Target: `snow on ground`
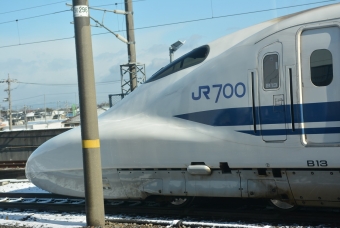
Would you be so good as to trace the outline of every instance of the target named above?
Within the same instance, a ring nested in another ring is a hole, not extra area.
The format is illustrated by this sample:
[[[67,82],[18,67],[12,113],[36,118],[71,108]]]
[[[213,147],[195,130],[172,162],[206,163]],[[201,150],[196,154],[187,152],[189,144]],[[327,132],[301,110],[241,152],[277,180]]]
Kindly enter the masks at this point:
[[[21,227],[19,226],[34,227],[82,227],[86,226],[86,218],[84,214],[72,214],[74,215],[63,213],[53,213],[53,214],[46,212],[33,212],[25,211],[21,212],[21,211],[16,212],[12,210],[13,211],[3,211],[2,212],[0,208],[0,225],[12,226]]]
[[[24,211],[14,210],[16,209],[8,210],[0,209],[0,226],[26,227],[41,228],[50,227],[48,228],[71,227],[82,227],[86,226],[86,215],[79,213],[62,213],[40,212],[26,210]],[[26,180],[0,180],[0,192],[25,193],[47,193],[47,192],[37,187]],[[238,223],[223,223],[201,222],[184,222],[185,227],[190,227],[190,224],[199,224],[203,227],[239,227],[243,228],[264,227],[269,227],[271,226],[259,225],[254,225]],[[151,223],[157,223],[168,224],[172,221],[166,220],[162,220],[155,218],[154,219],[138,217],[131,217],[123,215],[115,215],[113,216],[106,216],[106,220],[116,221],[123,220],[142,220]],[[120,224],[119,227],[145,227],[145,225],[129,224]],[[156,225],[153,227],[161,227]],[[165,225],[163,227],[171,227]]]
[[[27,181],[28,180],[0,180],[0,192],[6,193],[4,192],[21,193],[48,193],[48,192],[37,187],[33,184],[32,183]],[[2,184],[3,182],[3,186]]]
[[[0,208],[0,227],[5,225],[8,226],[15,226],[38,227],[40,228],[45,227],[81,227],[86,226],[86,216],[83,214],[55,213],[30,211],[4,210]],[[25,193],[49,193],[41,189],[26,180],[0,180],[0,192]]]

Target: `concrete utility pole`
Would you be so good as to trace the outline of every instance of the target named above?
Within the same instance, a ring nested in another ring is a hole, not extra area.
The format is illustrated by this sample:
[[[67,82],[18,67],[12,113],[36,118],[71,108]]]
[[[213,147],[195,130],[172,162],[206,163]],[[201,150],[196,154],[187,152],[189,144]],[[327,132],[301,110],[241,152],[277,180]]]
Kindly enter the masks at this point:
[[[25,112],[25,117],[24,119],[25,123],[25,127],[27,131],[27,107],[25,104],[24,108]]]
[[[146,80],[145,69],[145,65],[136,62],[135,39],[134,32],[133,9],[132,4],[132,0],[125,0],[125,10],[109,10],[92,7],[90,9],[102,11],[107,12],[112,12],[117,14],[121,14],[125,15],[126,19],[126,23],[127,39],[120,35],[114,32],[104,25],[103,19],[102,22],[100,22],[94,18],[90,17],[93,21],[95,21],[97,26],[99,25],[104,28],[111,33],[115,35],[118,39],[127,44],[128,52],[128,63],[126,64],[120,65],[121,71],[122,95],[127,94],[135,89],[138,85],[138,79],[141,79],[141,84]],[[129,73],[129,79],[127,82],[124,78],[125,73]],[[141,73],[143,78],[137,78],[137,73]],[[130,88],[127,89],[123,88],[126,86]],[[65,5],[73,6],[69,4]],[[126,93],[122,92],[126,90]],[[127,67],[127,69],[124,68]]]
[[[45,93],[44,95],[44,107],[45,115],[44,113],[45,120],[45,124],[47,122],[46,117],[47,114],[46,109],[46,104]]]
[[[9,103],[9,129],[11,132],[12,128],[12,112],[11,95],[11,83],[14,83],[18,81],[15,79],[10,79],[10,75],[8,73],[8,79],[6,80],[1,80],[0,83],[6,83],[8,84],[8,88],[4,90],[8,93],[8,98],[6,99],[4,99],[4,101],[8,101]]]
[[[127,44],[128,50],[128,63],[132,65],[130,65],[130,86],[131,92],[137,87],[137,83],[136,66],[131,64],[137,64],[136,63],[136,58],[135,41],[134,28],[133,11],[132,0],[125,0],[125,11],[127,12],[126,17],[126,22],[127,40],[130,42]]]
[[[8,78],[7,82],[8,86],[7,92],[8,94],[9,110],[9,130],[12,131],[12,111],[11,96],[11,89],[10,87],[11,83],[10,76],[8,73]]]
[[[105,225],[104,202],[103,195],[102,174],[100,148],[96,100],[94,73],[92,45],[88,0],[73,0],[73,9],[75,36],[76,53],[77,61],[78,82],[79,94],[81,126],[84,178],[85,189],[86,211],[87,226],[104,227]]]

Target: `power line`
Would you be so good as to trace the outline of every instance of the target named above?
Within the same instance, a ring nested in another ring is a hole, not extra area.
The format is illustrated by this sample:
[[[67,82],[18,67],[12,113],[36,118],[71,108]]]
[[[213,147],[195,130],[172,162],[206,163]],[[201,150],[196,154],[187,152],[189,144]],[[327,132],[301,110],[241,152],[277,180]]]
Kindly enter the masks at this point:
[[[39,97],[48,96],[58,95],[59,97],[59,95],[74,94],[78,94],[78,92],[69,92],[67,93],[58,93],[44,94],[35,96],[22,98],[13,100],[11,101],[18,101],[31,99]],[[113,92],[111,92],[95,92],[98,94],[109,94]]]
[[[42,103],[36,104],[38,103],[34,104],[28,104],[26,105],[32,108],[34,106],[41,106],[45,104],[49,104],[54,105],[57,103],[55,102],[45,102],[47,103]],[[12,106],[15,106],[17,108],[19,106],[19,109],[20,111],[20,106],[22,106],[22,104],[16,104]],[[72,103],[70,100],[70,105]],[[61,106],[63,105],[61,104],[60,104]],[[67,99],[66,101],[68,101]],[[18,110],[18,109],[15,109],[17,110]]]
[[[2,14],[6,14],[15,12],[27,10],[32,9],[38,8],[51,5],[60,3],[64,2],[68,2],[66,1],[58,1],[60,2],[56,2],[42,5],[35,6],[21,9],[15,10],[4,12],[0,12],[0,16]]]
[[[17,101],[30,99],[43,96],[45,95],[36,95],[38,96],[28,97],[20,99],[13,100],[13,101]]]
[[[21,9],[13,10],[12,11],[0,12],[0,15],[5,14],[7,14],[21,11],[33,9],[47,6],[61,3],[66,2],[68,2],[68,0],[60,1],[52,3],[41,5],[30,7],[25,8]],[[94,6],[92,7],[97,7],[113,5],[123,4],[125,3],[113,3],[115,4],[110,4]],[[134,2],[147,1],[145,0],[134,0],[136,1],[131,1]]]
[[[22,82],[18,81],[17,83],[32,85],[47,86],[74,86],[78,85],[78,83],[74,83],[62,84],[58,84],[54,83],[56,84],[46,83],[36,83],[26,82]],[[115,80],[113,81],[107,81],[94,83],[98,85],[107,84],[111,84],[116,83],[121,81],[119,80]]]
[[[31,42],[24,43],[18,44],[9,45],[1,46],[0,47],[1,48],[11,47],[25,45],[35,44],[42,43],[51,42],[65,40],[69,39],[73,39],[75,37],[67,37],[63,38],[58,38],[54,39],[46,40]]]
[[[142,27],[136,28],[133,30],[139,30],[152,28],[159,27],[174,25],[179,24],[196,22],[200,21],[209,20],[228,17],[238,16],[257,13],[270,11],[274,10],[278,10],[297,7],[316,4],[320,4],[322,3],[338,1],[339,0],[325,0],[327,1],[322,1],[311,3],[302,4],[290,6],[276,8],[268,9],[253,11],[246,12],[234,14],[231,14],[219,16],[204,18],[191,20],[176,22],[161,24]],[[63,38],[59,38],[47,40],[38,41],[11,45],[0,46],[0,48],[14,47],[17,46],[35,44],[47,42],[51,42],[70,39],[72,39],[75,37],[65,37]],[[100,33],[92,34],[92,36],[110,34],[110,32],[102,32],[104,33]],[[119,31],[114,31],[117,32],[123,32],[127,30],[121,30]],[[144,0],[139,0],[142,1],[146,1]],[[70,10],[65,10],[68,11]]]
[[[68,10],[58,11],[46,14],[38,15],[30,17],[18,19],[9,21],[1,22],[0,23],[0,24],[4,24],[8,23],[17,22],[19,21],[32,19],[40,17],[49,16],[51,15],[60,13],[70,11],[69,8]],[[15,12],[24,10],[36,8],[46,6],[63,2],[68,2],[66,1],[60,1],[62,2],[53,3],[39,6],[33,7],[22,9],[11,11],[0,13],[0,15],[3,14]],[[123,3],[113,3],[115,4],[110,4],[94,6],[92,7],[98,7],[114,5],[121,4],[125,4]],[[145,0],[137,0],[136,1],[132,1],[132,2],[147,1]]]
[[[12,100],[12,102],[16,102],[20,101],[27,100],[40,97],[44,97],[45,95],[47,96],[56,95],[61,96],[59,95],[74,94],[78,94],[78,92],[71,92],[67,93],[58,93],[46,94],[40,95],[29,97],[22,98],[18,99]],[[110,92],[105,92],[108,94],[110,94]],[[100,91],[99,93],[101,93]]]
[[[70,92],[68,93],[60,93],[46,94],[40,95],[29,97],[22,98],[14,100],[12,101],[18,101],[30,99],[39,97],[43,97],[44,95],[48,96],[53,95],[61,95],[70,94],[74,94],[78,92]]]
[[[218,16],[217,17],[213,16],[208,18],[204,18],[192,20],[190,20],[178,22],[164,24],[149,26],[137,28],[135,30],[139,29],[143,29],[157,27],[172,25],[184,23],[196,22],[197,21],[207,20],[219,18],[236,16],[248,14],[263,12],[274,10],[278,10],[283,9],[296,7],[309,5],[322,3],[329,2],[338,1],[336,0],[328,0],[324,1],[297,5],[278,8],[261,10],[234,14]],[[51,15],[66,12],[71,10],[61,10],[63,11],[58,11],[46,14],[38,15],[30,17],[19,19],[9,21],[1,22],[0,23],[0,24],[4,24],[9,23],[32,19]],[[95,7],[107,6],[111,5],[124,4],[122,3],[117,3],[113,4],[110,4],[94,6]],[[145,1],[147,0],[135,0],[137,1],[133,1],[131,2]]]
[[[44,14],[33,16],[25,18],[13,20],[2,22],[0,22],[0,24],[3,24],[16,22],[26,20],[37,18],[41,17],[48,16],[56,14],[70,11],[69,9],[67,10],[57,11],[55,12]]]
[[[173,25],[187,23],[195,22],[200,21],[216,19],[221,18],[237,16],[257,13],[270,11],[274,10],[278,10],[303,6],[315,4],[319,4],[321,3],[339,1],[337,0],[328,0],[324,1],[317,2],[311,3],[309,3],[297,5],[283,7],[277,8],[268,9],[253,11],[241,13],[233,14],[218,16],[214,16],[206,18],[197,19],[184,21],[169,23],[156,25],[148,26],[137,28],[135,30],[145,29],[159,27]]]
[[[13,101],[25,100],[39,97],[43,97],[44,95],[47,96],[61,95],[70,94],[78,94],[78,92],[68,92],[66,93],[53,93],[47,94],[37,95],[35,96],[22,98],[14,100]],[[112,93],[112,91],[109,91],[105,92],[95,92],[98,94],[108,94]]]

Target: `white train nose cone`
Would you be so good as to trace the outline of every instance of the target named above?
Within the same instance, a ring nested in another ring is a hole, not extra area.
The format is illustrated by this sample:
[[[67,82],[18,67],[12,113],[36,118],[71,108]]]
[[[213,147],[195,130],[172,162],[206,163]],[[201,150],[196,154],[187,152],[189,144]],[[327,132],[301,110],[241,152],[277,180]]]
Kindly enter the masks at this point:
[[[55,137],[46,142],[36,149],[29,158],[26,165],[26,177],[36,186],[53,193],[77,196],[84,196],[84,187],[82,157],[81,139],[80,128],[76,128]]]

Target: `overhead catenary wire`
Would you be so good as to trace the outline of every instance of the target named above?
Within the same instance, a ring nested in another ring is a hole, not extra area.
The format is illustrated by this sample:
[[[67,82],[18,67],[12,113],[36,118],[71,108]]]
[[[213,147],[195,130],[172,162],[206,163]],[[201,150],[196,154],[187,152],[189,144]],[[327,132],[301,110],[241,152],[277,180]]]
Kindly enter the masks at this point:
[[[214,19],[223,18],[229,17],[238,16],[249,14],[259,13],[264,12],[275,10],[280,10],[284,9],[297,7],[315,4],[319,4],[321,3],[339,1],[337,0],[325,0],[327,1],[323,1],[311,3],[302,4],[290,6],[275,8],[261,10],[245,12],[241,13],[231,14],[218,16],[214,16],[205,18],[190,20],[182,21],[178,22],[168,23],[158,25],[154,25],[136,28],[135,29],[135,30],[152,28],[166,26],[179,24],[195,22]]]
[[[48,16],[56,14],[66,12],[71,10],[69,9],[67,10],[65,10],[53,12],[45,14],[38,15],[24,18],[12,20],[8,21],[0,22],[0,24],[4,24],[16,22],[26,20],[42,17]],[[93,7],[109,6],[110,5],[125,4],[123,3],[116,3],[114,4],[110,4],[94,6]],[[20,10],[11,11],[7,12],[1,13],[0,14],[3,14],[13,12],[24,10],[26,9],[22,9]],[[32,8],[36,8],[44,6],[50,5],[52,4],[47,4],[45,5],[34,7]],[[131,2],[147,1],[145,0],[138,0],[137,1],[133,1]],[[63,2],[68,2],[66,1],[60,1]],[[30,8],[25,8],[28,9],[32,9]],[[53,4],[57,4],[55,3],[54,3]],[[58,3],[60,3],[59,1]]]
[[[123,4],[125,3],[121,3],[117,2],[119,3],[114,3],[102,5],[90,6],[92,7],[96,7],[109,6],[114,5]],[[146,1],[148,0],[133,0],[130,2],[137,2]],[[127,2],[129,2],[128,0]]]
[[[69,0],[62,0],[64,1],[60,1],[52,3],[46,4],[30,7],[14,10],[4,12],[0,12],[0,15],[5,14],[7,14],[21,11],[34,9],[43,7],[57,4],[71,1]],[[94,7],[107,6],[111,5],[124,4],[122,3],[113,3],[109,4],[103,5],[94,6]],[[145,0],[134,0],[136,1],[131,1],[134,2],[147,1]]]
[[[323,1],[308,3],[283,7],[267,9],[262,10],[252,11],[234,14],[215,16],[212,15],[211,17],[198,19],[182,21],[178,22],[169,23],[143,27],[137,28],[135,28],[135,30],[148,28],[164,26],[173,25],[177,24],[194,22],[198,21],[215,19],[219,18],[236,16],[250,14],[275,10],[279,10],[284,9],[297,7],[302,6],[331,2],[337,1],[339,0],[326,0],[324,1]],[[71,10],[69,9],[67,10],[57,11],[55,12],[39,15],[18,19],[2,22],[0,22],[0,24],[10,23],[15,22],[21,20],[27,20],[36,18],[40,17],[49,16],[51,15],[66,12]],[[115,4],[106,4],[108,5],[104,5],[92,6],[95,7],[99,7],[103,6],[114,5]],[[138,0],[141,1],[147,1],[145,0]],[[116,3],[119,4],[124,4],[122,3]],[[131,2],[135,2],[137,1],[133,1]]]
[[[238,16],[249,14],[259,13],[264,12],[275,10],[279,10],[303,6],[315,4],[319,4],[329,2],[333,2],[338,1],[340,0],[327,0],[325,1],[321,1],[310,3],[295,5],[276,8],[252,11],[240,13],[217,16],[214,16],[206,18],[202,18],[198,19],[175,22],[174,22],[162,24],[154,25],[147,26],[134,28],[134,30],[139,30],[153,28],[167,26],[175,25],[180,24],[196,22],[201,21],[210,20],[229,17]],[[19,46],[23,45],[40,44],[38,43],[52,42],[70,39],[74,39],[74,36],[70,37],[59,38],[46,40],[45,40],[30,42],[25,43],[8,45],[0,46],[0,48],[5,48]],[[92,34],[92,36],[110,34],[110,32],[104,32],[100,33]],[[127,30],[121,30],[119,31],[114,31],[117,32],[123,32]],[[69,11],[70,10],[64,10],[66,11],[64,12]],[[59,12],[63,12],[64,11],[57,11]]]
[[[19,45],[21,43],[20,34],[18,21],[16,21],[17,23],[16,22],[17,27],[18,37],[19,41]]]

